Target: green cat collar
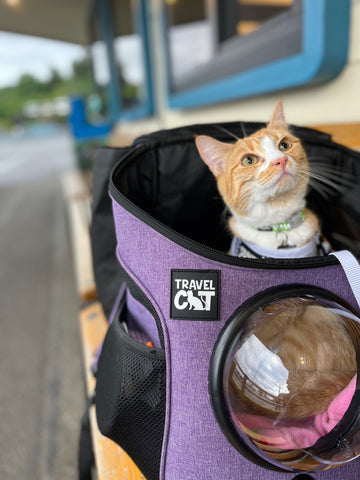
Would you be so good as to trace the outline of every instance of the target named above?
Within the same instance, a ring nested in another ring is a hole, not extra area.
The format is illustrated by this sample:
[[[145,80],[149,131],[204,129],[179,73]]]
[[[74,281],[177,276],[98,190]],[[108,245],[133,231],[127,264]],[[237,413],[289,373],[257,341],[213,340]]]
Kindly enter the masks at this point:
[[[305,218],[305,212],[306,211],[302,210],[301,211],[294,214],[288,221],[277,224],[264,228],[253,228],[256,230],[261,231],[284,232],[292,230],[296,228],[302,224],[304,222]]]

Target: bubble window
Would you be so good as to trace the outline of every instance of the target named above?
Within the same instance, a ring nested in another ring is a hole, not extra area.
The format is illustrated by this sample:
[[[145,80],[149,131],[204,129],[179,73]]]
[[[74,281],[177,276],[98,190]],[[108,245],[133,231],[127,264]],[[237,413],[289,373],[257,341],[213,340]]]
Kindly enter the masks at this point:
[[[232,444],[246,457],[264,467],[277,470],[308,472],[324,470],[342,465],[357,458],[360,453],[360,406],[359,383],[357,373],[360,355],[360,320],[352,309],[327,291],[305,287],[287,287],[279,291],[266,292],[248,302],[235,313],[223,330],[214,349],[210,370],[210,391],[215,414],[224,433]]]

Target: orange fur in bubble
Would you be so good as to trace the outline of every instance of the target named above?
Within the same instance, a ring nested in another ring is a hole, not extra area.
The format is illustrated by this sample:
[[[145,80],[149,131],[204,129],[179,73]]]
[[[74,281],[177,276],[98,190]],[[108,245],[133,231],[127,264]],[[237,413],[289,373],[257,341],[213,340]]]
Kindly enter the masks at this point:
[[[330,403],[349,383],[357,372],[354,346],[346,326],[338,316],[311,301],[304,301],[300,299],[291,299],[283,301],[283,307],[277,312],[277,304],[274,304],[275,313],[263,313],[257,320],[257,327],[253,332],[263,345],[278,356],[289,373],[287,383],[288,393],[273,398],[274,404],[268,408],[261,403],[257,404],[250,400],[245,389],[241,391],[234,380],[235,362],[232,366],[230,387],[233,400],[233,408],[238,411],[284,419],[302,420],[325,411]],[[342,317],[346,324],[346,318]]]

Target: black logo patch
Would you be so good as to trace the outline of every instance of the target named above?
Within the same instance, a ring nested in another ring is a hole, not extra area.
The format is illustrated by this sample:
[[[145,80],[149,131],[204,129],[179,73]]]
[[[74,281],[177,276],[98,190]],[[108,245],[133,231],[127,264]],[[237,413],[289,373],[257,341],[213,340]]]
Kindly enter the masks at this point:
[[[220,276],[220,271],[214,270],[171,270],[171,308],[170,315],[172,319],[207,320],[219,320],[219,298]]]

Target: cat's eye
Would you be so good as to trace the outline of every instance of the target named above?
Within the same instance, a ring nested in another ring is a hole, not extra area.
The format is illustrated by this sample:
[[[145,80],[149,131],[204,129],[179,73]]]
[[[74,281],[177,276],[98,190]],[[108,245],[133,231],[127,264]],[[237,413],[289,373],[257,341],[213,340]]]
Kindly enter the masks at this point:
[[[290,149],[292,145],[292,144],[289,140],[283,139],[279,144],[279,148],[281,151],[285,151]]]
[[[244,166],[251,166],[256,164],[257,162],[258,164],[258,158],[254,155],[247,155],[241,160],[241,164]]]

